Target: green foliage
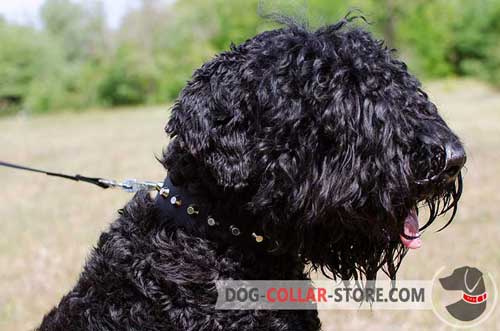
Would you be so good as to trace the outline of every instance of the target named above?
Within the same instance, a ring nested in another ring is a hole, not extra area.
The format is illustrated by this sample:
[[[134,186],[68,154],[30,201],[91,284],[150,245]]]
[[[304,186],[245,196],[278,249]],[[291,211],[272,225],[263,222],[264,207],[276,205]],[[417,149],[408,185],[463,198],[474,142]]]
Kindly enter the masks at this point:
[[[41,16],[45,31],[55,39],[59,41],[64,47],[68,60],[85,60],[98,58],[105,49],[106,19],[102,3],[92,0],[78,3],[68,0],[46,0],[41,9]]]
[[[410,67],[418,72],[423,73],[427,76],[432,78],[449,76],[454,73],[453,65],[449,60],[449,56],[453,41],[453,28],[451,22],[455,19],[456,13],[456,7],[448,0],[437,0],[433,1],[416,1],[408,5],[398,27],[398,33],[402,43],[408,51],[412,52],[410,58]]]
[[[454,42],[450,53],[455,72],[460,75],[465,75],[476,76],[490,81],[494,83],[500,84],[500,49],[499,44],[500,38],[500,2],[495,0],[478,0],[477,2],[463,1],[460,3],[461,9],[457,18],[453,23],[454,37]]]
[[[214,48],[219,51],[226,49],[232,43],[239,44],[257,33],[259,27],[262,23],[257,14],[258,0],[247,0],[243,2],[218,0],[211,1],[214,9],[214,15],[216,32],[211,37],[209,41]],[[253,15],[248,14],[253,13]]]
[[[496,84],[500,85],[500,55],[498,45],[500,34],[500,2],[496,0],[479,0],[475,1],[461,0],[441,0],[425,1],[421,0],[412,3],[405,8],[404,19],[398,27],[403,46],[413,51],[413,55],[410,62],[417,71],[433,78],[451,76],[473,76],[491,81]]]
[[[39,93],[38,87],[45,84],[50,85],[58,68],[59,63],[62,59],[60,50],[57,44],[52,44],[48,37],[43,34],[26,27],[13,26],[4,23],[0,23],[0,42],[1,46],[0,57],[0,113],[9,111],[13,107],[20,110],[26,100],[33,97],[33,93]]]
[[[115,106],[120,105],[131,105],[147,103],[148,99],[157,89],[157,84],[156,69],[154,63],[144,63],[138,50],[122,47],[116,53],[105,70],[104,76],[98,87],[98,93],[99,99],[107,105]]]
[[[42,29],[12,25],[0,16],[0,114],[20,110],[42,112],[63,109],[84,109],[96,106],[111,106],[169,102],[175,99],[195,68],[218,53],[274,25],[258,16],[257,7],[264,14],[278,12],[309,23],[312,28],[337,21],[345,16],[349,10],[360,9],[371,25],[366,25],[359,19],[357,23],[374,32],[377,37],[384,38],[388,46],[402,50],[401,54],[413,71],[428,78],[438,78],[452,76],[472,76],[500,85],[500,0],[337,0],[244,0],[179,0],[169,4],[154,0],[141,0],[137,6],[130,10],[117,30],[110,30],[106,25],[106,17],[100,0],[46,0],[40,12]]]

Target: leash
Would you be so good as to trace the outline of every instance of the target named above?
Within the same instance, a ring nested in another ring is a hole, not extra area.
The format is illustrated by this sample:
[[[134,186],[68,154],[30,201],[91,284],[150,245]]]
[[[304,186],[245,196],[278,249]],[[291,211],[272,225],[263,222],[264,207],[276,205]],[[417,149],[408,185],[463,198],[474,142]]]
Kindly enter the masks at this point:
[[[154,190],[158,191],[155,200],[156,209],[162,219],[167,219],[171,220],[173,225],[194,231],[204,232],[215,238],[225,241],[236,241],[244,243],[250,242],[259,244],[264,241],[264,236],[246,228],[241,230],[234,224],[223,224],[219,221],[219,217],[224,220],[224,215],[218,215],[214,209],[206,203],[199,197],[194,197],[184,188],[175,186],[168,175],[164,182],[140,181],[133,179],[128,179],[122,182],[103,178],[82,176],[78,174],[74,175],[53,172],[11,163],[0,161],[0,166],[26,171],[44,174],[50,176],[57,177],[74,181],[92,184],[104,189],[113,188],[118,188],[128,192],[133,193],[144,189],[149,191]],[[214,228],[213,230],[209,231],[210,228]]]
[[[52,172],[16,164],[0,161],[0,166],[21,170],[45,174],[46,175],[81,182],[92,184],[104,189],[111,188],[118,188],[130,193],[133,193],[143,189],[150,190],[157,190],[162,187],[163,183],[159,182],[145,181],[138,181],[135,179],[127,179],[121,182],[113,180],[101,178],[83,176],[78,174],[74,175]]]

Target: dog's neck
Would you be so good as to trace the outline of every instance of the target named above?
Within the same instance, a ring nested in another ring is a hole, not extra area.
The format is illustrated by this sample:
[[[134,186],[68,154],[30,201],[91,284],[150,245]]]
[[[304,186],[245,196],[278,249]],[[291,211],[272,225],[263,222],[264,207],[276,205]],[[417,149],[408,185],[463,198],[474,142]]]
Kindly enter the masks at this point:
[[[230,207],[230,203],[223,198],[211,195],[209,190],[200,190],[189,185],[176,182],[168,175],[162,186],[157,188],[158,193],[155,199],[155,208],[160,219],[170,223],[172,227],[179,228],[189,233],[223,244],[241,246],[259,250],[268,249],[272,246],[264,237],[256,219],[247,212]]]

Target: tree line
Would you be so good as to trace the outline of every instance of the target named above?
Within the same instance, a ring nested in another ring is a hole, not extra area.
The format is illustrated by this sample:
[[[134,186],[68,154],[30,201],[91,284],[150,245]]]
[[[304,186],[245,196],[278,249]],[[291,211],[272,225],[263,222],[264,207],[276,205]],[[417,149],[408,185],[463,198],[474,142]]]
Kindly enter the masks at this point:
[[[19,111],[42,112],[86,109],[90,108],[164,103],[173,101],[195,68],[219,52],[275,25],[258,16],[258,10],[262,13],[277,11],[307,21],[313,27],[338,21],[349,11],[358,8],[352,14],[357,16],[360,11],[369,23],[357,22],[384,39],[389,46],[397,49],[412,71],[428,79],[451,77],[472,76],[500,86],[500,0],[321,0],[297,1],[292,7],[271,1],[247,0],[184,0],[166,4],[157,0],[143,0],[126,14],[118,28],[109,29],[103,4],[98,1],[46,0],[40,11],[40,25],[33,26],[13,24],[0,17],[0,115]]]

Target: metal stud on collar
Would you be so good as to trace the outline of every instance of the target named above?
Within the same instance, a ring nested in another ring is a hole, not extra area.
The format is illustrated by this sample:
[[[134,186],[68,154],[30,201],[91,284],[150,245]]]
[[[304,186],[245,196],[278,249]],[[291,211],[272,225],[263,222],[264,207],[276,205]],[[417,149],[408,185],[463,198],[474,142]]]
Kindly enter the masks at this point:
[[[259,243],[263,242],[264,238],[262,235],[259,235],[254,232],[253,234],[252,232],[252,235],[257,243]]]
[[[171,204],[176,206],[178,207],[182,205],[182,201],[176,196],[173,196],[170,200],[170,202]]]
[[[209,226],[215,226],[216,224],[216,222],[214,218],[210,216],[207,218],[207,222]]]
[[[233,236],[239,236],[241,233],[240,229],[237,227],[233,225],[231,225],[230,228],[230,230]]]
[[[168,197],[170,193],[170,190],[167,188],[162,188],[158,191],[161,196],[165,198],[169,198]]]
[[[187,210],[187,214],[191,216],[199,214],[199,210],[197,206],[193,204],[192,204],[188,206],[186,212]]]

